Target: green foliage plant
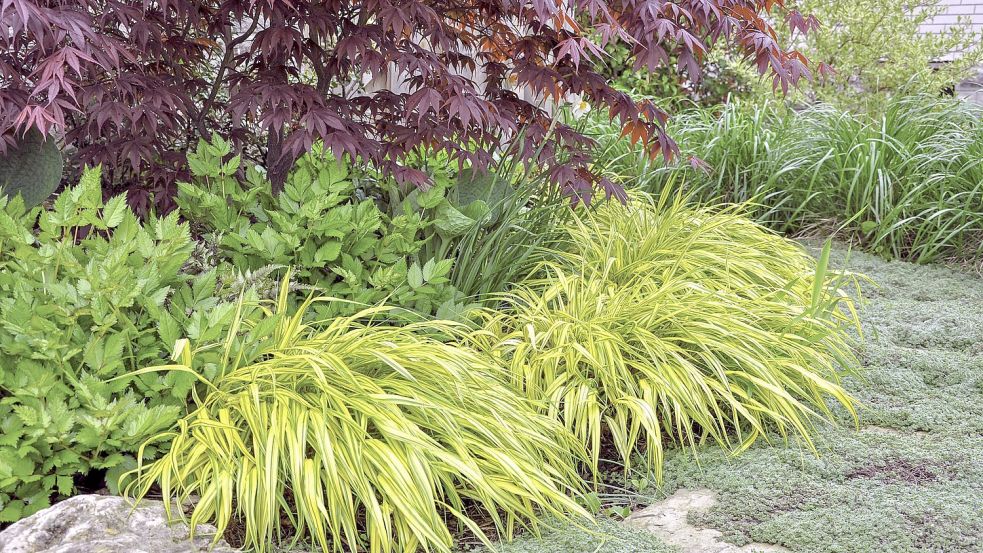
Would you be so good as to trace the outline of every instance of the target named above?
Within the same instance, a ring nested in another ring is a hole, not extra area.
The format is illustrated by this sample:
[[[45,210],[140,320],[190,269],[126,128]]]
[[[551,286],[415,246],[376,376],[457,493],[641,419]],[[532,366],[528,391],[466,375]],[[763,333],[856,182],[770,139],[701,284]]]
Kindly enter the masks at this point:
[[[473,227],[453,241],[447,253],[456,259],[449,278],[456,289],[467,295],[476,305],[493,308],[498,306],[501,293],[506,292],[516,283],[537,272],[549,249],[557,247],[564,238],[564,226],[573,213],[567,204],[542,193],[539,181],[520,174],[518,184],[501,203],[500,214],[492,225]]]
[[[379,307],[307,326],[304,312],[321,299],[310,298],[290,313],[287,286],[282,286],[275,306],[264,306],[265,318],[257,323],[236,322],[224,342],[178,343],[173,364],[140,369],[137,374],[176,373],[199,377],[201,352],[224,351],[215,380],[201,379],[207,390],[162,438],[171,440],[171,449],[158,461],[138,466],[125,488],[141,498],[156,484],[166,500],[193,501],[190,524],[215,523],[221,535],[233,519],[244,523],[246,546],[262,553],[289,535],[310,541],[325,551],[450,551],[453,539],[447,523],[466,528],[485,539],[473,513],[484,512],[484,521],[506,538],[519,526],[535,527],[542,516],[587,516],[572,497],[582,486],[577,473],[578,445],[560,424],[535,412],[529,403],[502,384],[504,370],[476,352],[439,338],[460,338],[462,328],[452,323],[426,321],[397,327],[379,323],[388,308]],[[251,338],[243,338],[243,328],[252,328]]]
[[[61,192],[50,210],[28,209],[20,196],[0,200],[0,451],[0,522],[12,522],[49,505],[52,497],[72,495],[83,476],[98,486],[104,480],[114,491],[117,476],[134,466],[137,450],[151,436],[172,425],[182,411],[195,379],[181,374],[137,375],[106,381],[167,358],[170,343],[182,336],[211,339],[232,321],[232,304],[216,298],[216,274],[212,271],[191,279],[179,273],[192,248],[187,226],[178,223],[177,214],[140,223],[120,195],[103,202],[98,169],[87,170],[78,185]],[[160,453],[159,444],[150,444],[141,453],[151,459]]]
[[[798,4],[802,12],[815,16],[823,25],[821,32],[810,33],[801,39],[800,51],[815,64],[824,63],[834,68],[835,73],[800,85],[807,98],[861,111],[875,108],[889,96],[910,93],[938,94],[972,75],[983,59],[980,35],[972,29],[971,21],[964,15],[957,22],[948,24],[944,32],[921,32],[920,27],[946,13],[949,4],[940,0],[921,0],[917,2],[893,0],[800,0]],[[787,36],[790,30],[780,27],[779,32]]]
[[[568,199],[559,196],[540,172],[534,172],[513,157],[506,156],[485,172],[480,172],[467,168],[454,174],[447,158],[431,156],[419,162],[436,184],[426,192],[412,192],[406,199],[423,210],[425,219],[435,221],[420,234],[424,241],[422,258],[455,259],[448,278],[465,302],[451,306],[455,311],[438,310],[437,317],[459,319],[476,307],[496,307],[499,301],[498,295],[537,270],[546,250],[556,247],[564,236],[563,226],[572,214]],[[406,205],[393,190],[391,204]]]
[[[846,328],[857,320],[841,276],[828,271],[828,249],[817,264],[800,246],[765,229],[743,216],[738,208],[716,209],[688,206],[681,195],[664,194],[654,199],[641,195],[626,206],[610,201],[595,212],[583,213],[568,227],[570,246],[545,267],[546,276],[530,280],[504,298],[509,308],[486,315],[486,333],[474,338],[511,368],[513,386],[531,399],[541,403],[543,412],[562,421],[589,451],[595,471],[604,444],[611,444],[627,468],[635,453],[644,453],[648,465],[660,480],[665,443],[674,442],[692,446],[707,440],[740,451],[761,437],[797,438],[810,447],[814,422],[831,416],[829,399],[853,413],[853,401],[840,384],[841,372],[856,366]]]
[[[389,312],[390,316],[411,320],[432,316],[440,319],[465,320],[476,307],[496,305],[494,296],[535,269],[541,249],[555,244],[569,209],[542,176],[532,173],[509,157],[485,171],[457,167],[444,155],[418,155],[412,161],[433,183],[427,190],[405,189],[375,173],[355,170],[318,148],[301,158],[288,176],[284,190],[275,195],[265,175],[231,155],[231,146],[217,136],[188,155],[193,181],[180,184],[178,201],[182,214],[207,244],[214,244],[219,262],[245,272],[293,266],[296,279],[294,301],[300,302],[306,289],[317,288],[321,293],[350,301],[314,305],[320,316],[348,314],[382,302],[403,308]]]
[[[314,287],[328,295],[350,301],[316,306],[323,315],[346,314],[383,301],[427,317],[461,299],[447,279],[454,260],[419,256],[427,229],[442,222],[424,218],[422,211],[406,206],[394,206],[391,213],[384,212],[359,184],[347,163],[315,146],[313,151],[301,157],[289,173],[283,190],[274,195],[269,179],[255,167],[242,164],[239,155],[231,156],[231,145],[216,135],[211,142],[201,141],[188,158],[193,182],[179,184],[178,204],[182,214],[207,241],[216,244],[219,258],[241,271],[292,266],[298,283],[306,288]]]

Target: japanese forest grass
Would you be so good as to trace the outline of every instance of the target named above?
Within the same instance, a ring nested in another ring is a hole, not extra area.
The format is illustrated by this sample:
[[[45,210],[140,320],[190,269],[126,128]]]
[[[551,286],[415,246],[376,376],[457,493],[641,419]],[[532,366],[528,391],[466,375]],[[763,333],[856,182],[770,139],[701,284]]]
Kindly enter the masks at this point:
[[[726,540],[738,545],[751,542],[778,544],[798,553],[866,552],[871,551],[968,553],[978,551],[983,539],[983,484],[983,350],[983,280],[980,275],[945,267],[884,260],[837,243],[832,250],[830,267],[863,273],[877,283],[863,287],[865,299],[859,312],[866,342],[857,350],[863,365],[861,376],[845,377],[842,385],[858,402],[859,430],[848,412],[834,407],[835,423],[818,425],[815,440],[818,456],[776,437],[771,443],[759,442],[737,457],[713,445],[699,446],[695,452],[677,446],[666,451],[663,485],[657,487],[637,459],[627,479],[620,470],[611,476],[616,485],[602,495],[608,505],[635,508],[658,501],[681,489],[708,488],[716,492],[720,503],[706,512],[690,514],[689,523],[722,531]],[[544,541],[527,534],[514,543],[497,546],[504,553],[602,553],[657,552],[673,550],[652,535],[609,520],[598,535],[570,527],[551,533]],[[650,488],[632,491],[630,482],[648,479]],[[809,250],[818,257],[818,246]]]
[[[199,496],[190,515],[174,512],[194,525],[213,522],[221,534],[234,522],[242,524],[246,548],[260,553],[295,540],[312,543],[324,551],[450,551],[453,530],[468,531],[486,541],[474,513],[500,536],[508,536],[520,528],[536,531],[538,519],[552,517],[589,523],[588,513],[576,500],[583,488],[576,466],[582,456],[571,436],[558,423],[540,414],[503,384],[502,369],[477,352],[453,343],[465,329],[449,322],[430,321],[402,326],[385,325],[387,306],[367,309],[351,315],[305,324],[304,316],[314,302],[331,300],[311,297],[295,311],[288,310],[286,277],[276,303],[260,321],[238,319],[223,343],[177,344],[175,364],[141,369],[140,373],[170,371],[198,374],[197,355],[206,350],[223,350],[216,380],[202,380],[203,391],[176,427],[158,438],[171,440],[170,450],[158,461],[141,465],[126,477],[125,492],[142,498],[157,484],[165,500],[182,503]]]
[[[843,287],[855,285],[857,279],[828,271],[826,254],[817,262],[798,245],[748,220],[738,208],[692,207],[683,197],[665,193],[655,199],[639,194],[627,207],[613,201],[581,216],[568,227],[569,245],[542,268],[542,278],[529,279],[503,298],[506,308],[486,316],[485,331],[471,338],[510,367],[513,386],[542,407],[544,413],[563,422],[590,453],[592,470],[597,471],[602,448],[625,463],[639,453],[660,480],[666,442],[689,445],[712,442],[732,451],[742,451],[771,429],[810,448],[814,422],[833,416],[826,399],[831,398],[851,412],[852,400],[839,383],[843,370],[856,366],[846,328],[856,322],[852,301]]]

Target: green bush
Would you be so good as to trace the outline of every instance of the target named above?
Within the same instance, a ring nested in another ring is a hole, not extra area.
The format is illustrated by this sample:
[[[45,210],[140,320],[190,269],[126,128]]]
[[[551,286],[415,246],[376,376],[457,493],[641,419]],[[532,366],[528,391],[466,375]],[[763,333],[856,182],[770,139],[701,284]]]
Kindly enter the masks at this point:
[[[267,178],[253,166],[242,167],[239,156],[229,158],[230,146],[218,136],[210,143],[201,142],[188,156],[193,182],[179,184],[178,204],[182,214],[205,239],[217,247],[219,258],[239,270],[256,270],[266,267],[293,267],[299,284],[317,288],[325,294],[351,302],[317,306],[322,315],[347,314],[384,301],[424,315],[448,316],[461,310],[463,296],[448,283],[453,259],[424,257],[422,249],[430,233],[458,230],[454,225],[467,225],[470,220],[460,213],[450,222],[442,186],[391,207],[392,214],[383,211],[368,194],[378,192],[378,184],[362,174],[362,179],[372,186],[361,186],[345,161],[340,161],[316,147],[300,159],[291,171],[283,190],[275,195]],[[427,217],[423,208],[439,209],[438,216]]]
[[[432,186],[425,191],[414,189],[408,192],[377,174],[358,171],[322,151],[319,146],[300,159],[289,175],[284,190],[276,195],[264,175],[254,167],[243,167],[237,155],[230,158],[230,146],[219,137],[211,143],[201,142],[189,156],[193,183],[180,183],[178,201],[182,214],[217,252],[218,262],[240,270],[293,267],[300,294],[312,287],[329,296],[350,301],[314,306],[321,316],[351,313],[383,302],[409,311],[394,310],[389,316],[412,320],[423,316],[462,321],[473,308],[495,303],[494,297],[535,267],[542,247],[555,243],[569,209],[545,181],[506,159],[485,173],[454,169],[446,156],[419,157],[412,162],[431,177]]]
[[[761,79],[752,66],[740,57],[736,52],[715,50],[700,60],[700,78],[695,80],[676,70],[678,66],[678,56],[670,52],[666,70],[656,72],[638,71],[634,68],[631,47],[625,44],[611,42],[604,47],[606,55],[601,72],[615,87],[637,95],[657,98],[660,105],[679,104],[673,107],[713,106],[725,103],[729,100],[747,96],[755,89],[754,82]]]
[[[937,95],[972,76],[983,59],[979,33],[973,30],[970,18],[965,16],[958,21],[948,23],[945,32],[920,32],[921,27],[947,11],[949,2],[938,0],[920,0],[916,2],[893,0],[799,0],[798,7],[803,13],[813,15],[824,25],[821,29],[798,37],[797,48],[815,65],[824,63],[834,68],[835,72],[825,77],[802,82],[799,90],[806,99],[827,102],[841,107],[860,110],[879,109],[890,96],[918,93]],[[780,29],[787,39],[791,33],[786,22]]]
[[[511,536],[517,525],[535,528],[541,516],[587,515],[569,495],[580,490],[577,444],[555,421],[536,413],[527,402],[501,384],[503,370],[474,351],[436,339],[460,337],[461,331],[453,323],[425,322],[396,327],[359,321],[386,318],[386,308],[374,308],[345,317],[305,324],[305,311],[318,300],[310,298],[293,313],[287,313],[287,291],[284,285],[276,304],[256,326],[244,320],[221,342],[179,343],[175,365],[143,368],[138,375],[165,373],[197,376],[202,370],[199,353],[215,350],[241,352],[223,357],[217,378],[207,384],[208,391],[162,439],[173,439],[170,451],[158,461],[138,467],[126,488],[140,498],[158,484],[168,506],[173,498],[180,504],[198,496],[189,523],[214,522],[221,535],[232,519],[244,523],[246,546],[262,553],[289,535],[312,542],[325,551],[450,551],[452,540],[448,522],[485,537],[475,520],[477,511],[503,537]],[[249,338],[241,337],[241,328],[256,328]]]
[[[435,186],[427,194],[437,223],[427,233],[423,252],[425,257],[452,258],[454,263],[449,277],[452,285],[469,300],[468,306],[496,307],[499,300],[498,295],[535,271],[549,250],[555,248],[564,236],[563,228],[572,213],[568,199],[560,197],[542,174],[532,172],[514,159],[504,159],[487,173],[476,174],[466,169],[458,175],[450,176],[448,159],[428,159],[427,171],[434,176]],[[419,193],[410,193],[411,198]]]
[[[845,326],[857,323],[848,295],[839,289],[842,278],[827,271],[825,255],[818,265],[799,245],[765,230],[733,209],[688,208],[683,200],[664,193],[657,201],[640,196],[629,207],[610,202],[592,214],[584,214],[568,228],[572,244],[557,262],[547,264],[545,277],[531,280],[504,298],[509,307],[486,317],[487,333],[472,338],[511,367],[513,385],[534,401],[542,402],[544,412],[564,422],[591,453],[594,470],[607,439],[628,467],[633,453],[644,453],[660,479],[665,441],[693,446],[708,439],[740,451],[774,429],[784,438],[795,436],[811,447],[812,422],[830,414],[829,398],[853,412],[851,399],[839,384],[841,371],[856,366]]]
[[[181,414],[194,379],[180,374],[132,376],[106,382],[149,364],[160,363],[176,339],[187,334],[200,339],[213,339],[231,322],[233,306],[216,298],[216,276],[213,271],[191,280],[179,273],[192,248],[188,228],[178,223],[177,214],[140,224],[120,195],[104,203],[97,170],[87,170],[79,185],[60,194],[51,210],[26,209],[21,199],[0,199],[0,477],[0,521],[11,522],[47,506],[53,494],[66,497],[76,489],[76,478],[108,471],[107,484],[115,490],[115,476],[133,466],[135,452],[146,439],[173,424]],[[153,445],[143,451],[151,459],[161,452]]]

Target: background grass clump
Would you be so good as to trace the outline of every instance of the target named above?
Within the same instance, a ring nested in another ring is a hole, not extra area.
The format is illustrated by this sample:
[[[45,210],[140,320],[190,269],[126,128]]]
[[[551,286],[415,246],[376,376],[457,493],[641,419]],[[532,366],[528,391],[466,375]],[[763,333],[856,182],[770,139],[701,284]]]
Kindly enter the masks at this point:
[[[785,438],[796,436],[811,445],[812,421],[829,415],[828,398],[852,410],[852,400],[840,384],[841,367],[854,367],[850,339],[843,326],[856,322],[842,276],[827,272],[825,256],[818,264],[796,244],[766,230],[743,217],[738,209],[693,208],[679,196],[664,194],[655,200],[640,195],[628,206],[611,203],[569,226],[569,246],[556,262],[546,264],[543,277],[529,280],[504,298],[508,308],[487,317],[488,334],[475,337],[510,365],[513,385],[531,399],[544,402],[543,411],[565,423],[590,452],[594,468],[608,439],[622,461],[642,452],[659,478],[666,441],[692,445],[708,440],[742,450],[774,428]]]
[[[980,155],[983,144],[980,108],[959,100],[926,95],[891,97],[882,108],[870,113],[855,113],[818,103],[796,110],[774,102],[735,102],[721,107],[693,110],[673,118],[671,128],[689,162],[665,167],[653,163],[604,124],[594,123],[594,131],[605,146],[599,164],[611,175],[647,191],[683,186],[702,202],[754,202],[748,213],[770,227],[790,234],[843,232],[848,239],[879,255],[922,263],[953,259],[978,261],[983,255],[983,178]]]

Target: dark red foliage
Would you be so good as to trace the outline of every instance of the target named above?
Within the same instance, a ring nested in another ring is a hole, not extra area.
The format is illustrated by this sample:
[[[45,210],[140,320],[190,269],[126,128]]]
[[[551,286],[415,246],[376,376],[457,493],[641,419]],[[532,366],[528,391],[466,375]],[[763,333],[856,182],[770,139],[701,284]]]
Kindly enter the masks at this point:
[[[29,128],[63,134],[76,163],[101,163],[111,183],[129,189],[131,201],[147,207],[152,195],[164,210],[190,143],[215,131],[233,139],[246,155],[264,162],[274,182],[279,182],[294,159],[319,139],[339,155],[346,153],[370,163],[401,182],[425,186],[426,175],[401,164],[411,149],[445,150],[457,161],[487,166],[492,152],[508,150],[542,169],[566,192],[587,198],[597,188],[616,191],[587,170],[591,141],[553,118],[534,97],[558,101],[577,93],[621,122],[626,136],[645,143],[652,155],[672,156],[677,149],[663,131],[666,114],[656,106],[615,90],[593,69],[608,41],[625,41],[633,46],[636,70],[663,71],[670,58],[695,79],[705,52],[722,39],[734,43],[782,90],[809,73],[807,61],[798,53],[781,48],[768,21],[781,17],[803,32],[816,28],[816,20],[786,10],[778,0],[255,0],[0,0],[0,83],[0,134],[7,143]],[[368,93],[360,85],[364,75],[378,76],[391,71],[403,85]]]

